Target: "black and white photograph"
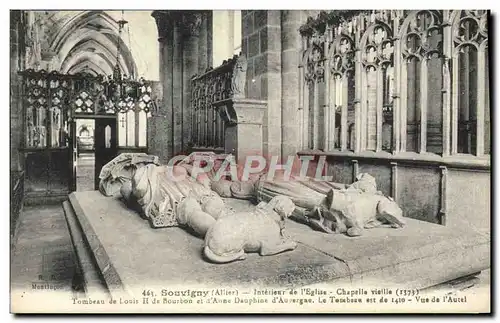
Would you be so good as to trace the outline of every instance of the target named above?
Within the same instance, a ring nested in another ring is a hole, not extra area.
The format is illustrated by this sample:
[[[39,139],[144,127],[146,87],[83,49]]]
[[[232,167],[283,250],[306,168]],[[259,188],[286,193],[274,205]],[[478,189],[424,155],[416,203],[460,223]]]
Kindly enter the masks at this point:
[[[10,135],[10,310],[12,314],[140,313],[185,314],[402,313],[491,314],[492,248],[491,196],[492,128],[490,118],[492,96],[489,36],[493,13],[489,8],[444,10],[422,9],[342,9],[288,10],[194,10],[161,9],[161,2],[149,10],[10,9],[10,107],[9,111]]]

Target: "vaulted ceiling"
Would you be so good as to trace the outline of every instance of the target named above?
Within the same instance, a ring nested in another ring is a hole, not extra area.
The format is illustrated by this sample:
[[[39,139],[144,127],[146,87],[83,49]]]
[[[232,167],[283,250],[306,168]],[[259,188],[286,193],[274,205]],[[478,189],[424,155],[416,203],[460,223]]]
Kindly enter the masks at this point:
[[[111,75],[113,68],[116,64],[118,46],[120,50],[120,57],[119,64],[123,74],[130,75],[137,75],[137,67],[128,45],[122,40],[126,38],[126,29],[123,30],[121,39],[119,35],[118,22],[105,11],[65,11],[40,12],[33,13],[40,22],[41,32],[42,51],[55,54],[52,60],[52,68],[62,73],[72,73],[85,72],[93,74],[102,74]]]

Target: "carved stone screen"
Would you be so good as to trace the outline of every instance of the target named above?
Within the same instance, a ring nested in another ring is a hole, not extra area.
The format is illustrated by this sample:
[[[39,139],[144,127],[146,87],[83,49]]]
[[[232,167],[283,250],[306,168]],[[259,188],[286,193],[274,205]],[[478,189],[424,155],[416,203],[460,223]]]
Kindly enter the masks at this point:
[[[404,152],[427,153],[439,155],[468,154],[480,156],[490,153],[489,79],[487,10],[414,10],[338,11],[323,12],[316,18],[310,17],[305,25],[300,28],[302,36],[302,59],[300,63],[300,92],[302,149],[322,149],[326,151],[385,152],[391,153]]]

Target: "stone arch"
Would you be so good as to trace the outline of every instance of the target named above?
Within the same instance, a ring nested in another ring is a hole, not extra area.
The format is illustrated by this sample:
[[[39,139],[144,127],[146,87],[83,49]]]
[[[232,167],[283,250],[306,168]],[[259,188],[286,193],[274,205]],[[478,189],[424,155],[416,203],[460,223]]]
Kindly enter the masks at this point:
[[[65,74],[76,62],[78,62],[82,55],[87,55],[87,57],[92,58],[89,56],[97,56],[105,62],[106,66],[101,66],[101,70],[112,70],[116,62],[116,51],[114,52],[107,47],[112,43],[106,44],[97,41],[91,37],[87,37],[74,46],[61,63],[59,70]],[[129,68],[126,63],[122,56],[120,59],[120,68],[125,74],[129,74]]]
[[[73,74],[85,71],[90,70],[98,74],[105,75],[112,75],[112,66],[108,65],[106,61],[100,56],[95,54],[89,53],[82,53],[76,59],[71,61],[71,65],[67,65],[61,69],[61,73],[66,74]]]
[[[82,56],[90,62],[94,58],[98,59],[101,64],[111,65],[111,71],[116,62],[116,55],[118,44],[120,47],[120,60],[119,64],[124,74],[129,75],[137,75],[137,66],[130,50],[123,40],[119,37],[118,24],[116,20],[103,11],[84,11],[76,14],[65,22],[58,30],[53,39],[50,45],[50,50],[59,54],[53,63],[54,69],[63,72],[68,71],[72,69],[72,64],[81,64]],[[101,66],[101,70],[108,70],[107,67]],[[90,53],[94,55],[84,55],[81,53]]]

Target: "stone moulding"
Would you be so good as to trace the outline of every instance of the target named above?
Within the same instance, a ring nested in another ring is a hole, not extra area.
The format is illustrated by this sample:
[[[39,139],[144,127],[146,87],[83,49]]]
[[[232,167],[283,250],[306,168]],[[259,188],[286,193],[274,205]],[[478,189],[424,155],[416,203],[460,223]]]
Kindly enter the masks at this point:
[[[247,124],[262,125],[263,121],[264,113],[267,108],[267,101],[243,98],[242,99],[231,98],[215,102],[212,104],[218,111],[220,115],[226,123],[226,125]]]

